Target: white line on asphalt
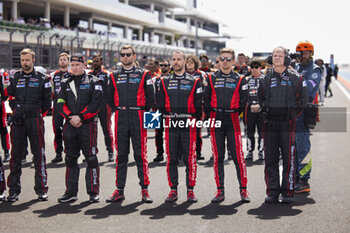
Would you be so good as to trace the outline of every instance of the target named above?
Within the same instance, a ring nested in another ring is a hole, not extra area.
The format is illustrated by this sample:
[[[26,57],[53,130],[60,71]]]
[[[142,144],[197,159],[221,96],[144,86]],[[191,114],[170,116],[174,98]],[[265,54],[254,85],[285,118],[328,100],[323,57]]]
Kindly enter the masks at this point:
[[[338,80],[335,80],[335,82],[345,95],[350,101],[350,95],[348,91],[341,85],[343,84],[340,84]]]

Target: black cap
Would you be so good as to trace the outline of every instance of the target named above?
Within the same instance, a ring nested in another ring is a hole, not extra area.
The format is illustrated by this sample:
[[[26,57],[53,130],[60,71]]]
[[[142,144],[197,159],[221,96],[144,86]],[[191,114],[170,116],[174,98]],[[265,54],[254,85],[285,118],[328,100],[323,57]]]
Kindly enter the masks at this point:
[[[80,53],[76,53],[72,55],[70,60],[71,62],[73,61],[82,62],[80,63],[85,63],[85,57]]]

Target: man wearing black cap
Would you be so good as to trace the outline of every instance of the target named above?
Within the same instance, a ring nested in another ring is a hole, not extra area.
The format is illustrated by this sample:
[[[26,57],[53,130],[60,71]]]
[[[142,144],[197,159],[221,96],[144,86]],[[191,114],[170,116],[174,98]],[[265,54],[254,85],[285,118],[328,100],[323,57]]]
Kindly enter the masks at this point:
[[[86,176],[85,175],[87,190],[89,195],[91,204],[99,201],[99,168],[96,154],[98,153],[97,144],[97,114],[101,105],[103,92],[102,91],[102,84],[98,78],[90,74],[86,74],[84,70],[85,66],[85,57],[78,53],[71,56],[71,68],[72,76],[62,79],[61,88],[57,98],[57,107],[60,113],[66,120],[64,127],[63,137],[65,145],[65,149],[66,155],[65,159],[66,167],[66,190],[63,196],[58,199],[59,203],[68,202],[77,200],[79,173],[79,167],[77,162],[81,149],[85,157],[87,163]]]

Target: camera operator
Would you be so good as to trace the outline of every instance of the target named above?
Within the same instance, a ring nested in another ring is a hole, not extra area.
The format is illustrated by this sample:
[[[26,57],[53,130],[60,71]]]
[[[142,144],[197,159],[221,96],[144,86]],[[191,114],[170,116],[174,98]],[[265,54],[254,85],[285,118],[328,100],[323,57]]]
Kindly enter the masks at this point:
[[[308,181],[310,177],[311,169],[311,162],[312,162],[310,150],[311,149],[310,134],[309,128],[304,124],[304,111],[297,117],[296,130],[297,128],[296,141],[297,150],[296,157],[297,171],[296,178],[296,182],[295,193],[310,192],[311,190]],[[313,63],[314,46],[308,41],[300,41],[296,47],[296,51],[301,53],[300,63],[296,65],[296,71],[300,73],[304,78],[307,85],[309,98],[308,99],[308,103],[314,103],[316,95],[318,91],[321,78],[321,68]]]
[[[280,194],[282,194],[282,203],[291,203],[294,194],[295,174],[294,158],[295,146],[295,122],[298,109],[305,107],[308,97],[306,83],[303,78],[293,70],[288,68],[290,62],[290,58],[286,49],[280,46],[274,49],[272,55],[269,59],[269,63],[273,63],[273,70],[266,74],[265,78],[260,81],[258,92],[259,100],[259,104],[251,106],[252,112],[259,112],[261,106],[265,117],[265,130],[264,134],[265,146],[265,181],[267,186],[265,203],[277,203]],[[279,159],[281,153],[283,163],[282,184],[280,186],[279,171]]]

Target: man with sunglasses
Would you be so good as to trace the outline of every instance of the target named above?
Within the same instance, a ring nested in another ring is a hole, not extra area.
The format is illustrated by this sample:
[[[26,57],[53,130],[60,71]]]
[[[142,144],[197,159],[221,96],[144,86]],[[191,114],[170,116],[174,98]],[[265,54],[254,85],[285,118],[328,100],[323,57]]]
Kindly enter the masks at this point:
[[[245,61],[247,60],[245,60],[246,56],[242,53],[239,53],[238,56],[238,64],[235,65],[234,70],[236,72],[239,74],[240,74],[246,77],[250,75],[251,75],[251,70],[249,66],[248,67]]]
[[[144,112],[150,110],[154,104],[154,91],[152,79],[149,72],[145,71],[139,67],[135,66],[136,55],[134,47],[130,45],[125,45],[120,50],[120,59],[122,63],[122,67],[114,72],[110,73],[110,78],[107,90],[109,97],[110,105],[115,113],[115,144],[117,152],[116,161],[116,189],[111,196],[105,201],[110,202],[117,202],[125,199],[124,193],[124,189],[126,181],[128,157],[129,157],[130,137],[133,145],[134,157],[136,163],[138,175],[140,181],[142,201],[146,203],[152,203],[153,201],[150,197],[147,190],[149,183],[149,171],[147,157],[147,133],[143,126],[143,122]]]
[[[200,63],[198,57],[192,54],[191,54],[186,57],[186,63],[185,68],[186,66],[186,72],[190,74],[196,78],[200,78],[202,85],[203,83],[203,92],[205,92],[205,89],[207,85],[206,80],[206,73],[203,71],[199,70],[199,65]],[[197,160],[203,160],[204,158],[201,153],[202,147],[202,139],[201,128],[199,127],[197,128],[196,137],[196,155]],[[198,120],[202,120],[203,118],[203,112],[198,112],[196,118]]]
[[[113,137],[113,133],[111,127],[111,116],[112,114],[110,106],[108,104],[108,98],[106,90],[109,77],[109,72],[102,67],[103,61],[103,57],[99,54],[95,54],[92,58],[92,70],[88,72],[98,78],[99,78],[102,84],[103,89],[103,93],[102,104],[99,112],[98,115],[103,132],[105,141],[106,148],[108,152],[108,161],[111,162],[114,160],[113,150],[114,146]]]
[[[161,123],[161,128],[155,130],[155,140],[157,152],[157,154],[156,158],[152,161],[157,162],[163,161],[164,158],[163,153],[164,155],[163,136],[164,129],[162,124]],[[170,63],[168,60],[164,59],[165,60],[160,61],[159,65],[161,70],[161,75],[156,77],[155,82],[155,91],[156,95],[155,96],[156,100],[158,99],[160,83],[161,80],[160,77],[169,76],[170,70]]]
[[[259,160],[263,160],[264,158],[263,150],[264,146],[263,137],[263,120],[261,112],[256,113],[252,112],[252,108],[258,104],[259,104],[258,93],[259,84],[261,79],[263,79],[263,76],[261,72],[261,62],[257,59],[253,59],[251,63],[251,67],[252,75],[248,76],[246,79],[248,83],[248,100],[244,114],[244,120],[247,130],[247,146],[248,154],[245,159],[248,160],[253,160],[253,153],[255,146],[255,130],[257,127],[258,135],[258,152],[259,150],[258,156]]]
[[[201,68],[200,66],[199,70],[206,72],[206,73],[211,72],[209,61],[209,57],[205,54],[201,54],[199,58],[199,59],[201,63]]]
[[[236,168],[237,176],[240,187],[240,194],[242,202],[250,202],[249,194],[247,190],[247,174],[246,165],[242,148],[242,142],[241,131],[239,121],[239,115],[243,110],[245,106],[248,87],[247,81],[232,70],[232,66],[234,62],[235,55],[233,50],[228,48],[224,48],[220,50],[220,63],[221,69],[213,74],[208,74],[208,87],[206,90],[204,103],[206,115],[210,118],[222,122],[220,128],[211,127],[211,140],[214,159],[214,175],[217,188],[217,192],[211,203],[217,203],[224,200],[224,165],[225,143],[225,138],[227,141],[227,149],[232,156]]]

